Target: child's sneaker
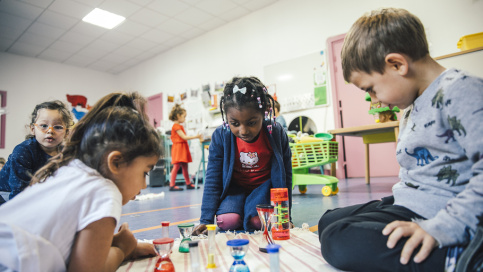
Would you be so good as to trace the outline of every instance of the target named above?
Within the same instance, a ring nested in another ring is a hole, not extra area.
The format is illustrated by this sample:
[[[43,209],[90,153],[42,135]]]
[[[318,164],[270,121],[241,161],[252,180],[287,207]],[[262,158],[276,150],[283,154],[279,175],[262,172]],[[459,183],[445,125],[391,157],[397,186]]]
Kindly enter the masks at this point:
[[[177,186],[173,186],[169,188],[169,191],[181,191],[184,189]]]
[[[460,256],[456,266],[456,272],[483,272],[483,216],[479,216],[480,221],[475,235],[465,250],[463,251],[461,256]]]

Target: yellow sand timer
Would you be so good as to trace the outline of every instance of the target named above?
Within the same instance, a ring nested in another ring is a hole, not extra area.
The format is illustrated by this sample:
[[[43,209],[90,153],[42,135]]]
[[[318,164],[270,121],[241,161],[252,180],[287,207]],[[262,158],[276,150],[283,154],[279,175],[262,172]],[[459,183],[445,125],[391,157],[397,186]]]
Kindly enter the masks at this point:
[[[217,268],[215,262],[216,242],[215,244],[216,228],[217,226],[213,224],[209,224],[211,225],[206,225],[208,232],[208,263],[206,268],[210,269],[213,268]]]

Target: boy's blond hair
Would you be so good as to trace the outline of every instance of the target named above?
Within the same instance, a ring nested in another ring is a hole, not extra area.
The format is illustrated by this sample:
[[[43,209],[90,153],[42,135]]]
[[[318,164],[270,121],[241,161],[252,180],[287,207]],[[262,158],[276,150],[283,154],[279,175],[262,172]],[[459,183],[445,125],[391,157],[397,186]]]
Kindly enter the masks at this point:
[[[352,26],[345,38],[341,53],[343,74],[345,80],[348,82],[352,72],[359,71],[369,74],[376,72],[383,74],[385,65],[385,57],[391,53],[400,53],[405,55],[415,61],[420,59],[429,54],[428,45],[423,24],[416,16],[404,9],[386,8],[385,9],[375,10],[360,17]]]

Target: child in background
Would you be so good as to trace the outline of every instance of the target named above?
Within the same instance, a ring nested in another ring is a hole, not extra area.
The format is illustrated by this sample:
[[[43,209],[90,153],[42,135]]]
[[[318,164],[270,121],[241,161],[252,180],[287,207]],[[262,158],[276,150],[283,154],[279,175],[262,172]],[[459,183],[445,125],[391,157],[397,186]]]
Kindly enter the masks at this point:
[[[6,162],[6,160],[2,157],[0,157],[0,170],[3,168]]]
[[[0,172],[0,191],[5,191],[10,192],[9,198],[11,199],[24,190],[30,183],[32,175],[39,169],[47,163],[47,160],[59,153],[65,138],[66,138],[73,123],[72,115],[64,103],[58,100],[44,102],[36,106],[31,114],[30,133],[26,140],[15,147],[6,164]]]
[[[285,119],[280,113],[280,104],[278,101],[274,100],[274,116],[275,121],[281,125],[285,132],[287,132],[288,129],[287,124]]]
[[[401,169],[399,175],[401,181],[393,186],[393,196],[363,204],[327,211],[320,220],[318,228],[322,254],[328,263],[342,270],[359,271],[453,271],[457,258],[475,234],[479,216],[483,214],[483,127],[481,123],[483,116],[483,80],[454,69],[446,69],[430,57],[424,27],[417,17],[403,9],[382,9],[363,16],[355,22],[345,39],[342,50],[342,64],[344,79],[370,94],[372,101],[380,102],[385,106],[406,109],[402,116],[396,154]],[[480,251],[482,241],[479,235]]]
[[[195,186],[191,182],[189,178],[188,169],[188,163],[193,161],[192,160],[187,140],[198,139],[202,140],[202,135],[200,134],[193,136],[187,136],[183,126],[181,124],[185,122],[186,114],[187,116],[186,110],[182,108],[179,104],[175,104],[172,109],[169,115],[169,119],[174,122],[171,132],[171,140],[173,144],[171,148],[171,163],[173,164],[173,168],[171,172],[170,181],[170,191],[180,191],[184,190],[176,185],[176,177],[179,169],[181,166],[182,170],[183,176],[185,180],[187,189],[195,189]]]
[[[113,93],[102,98],[75,126],[61,153],[54,157],[43,167],[37,171],[32,179],[32,185],[14,199],[0,207],[0,270],[25,271],[115,271],[123,260],[144,255],[155,255],[153,244],[138,243],[126,223],[121,226],[118,233],[114,235],[116,226],[120,219],[122,206],[135,197],[146,185],[145,177],[157,162],[161,152],[159,136],[149,123],[144,111],[145,99],[135,93],[131,94]]]
[[[270,204],[270,188],[287,188],[289,193],[289,207],[292,203],[292,177],[291,154],[287,136],[281,126],[272,122],[272,112],[273,98],[267,93],[267,89],[257,77],[234,77],[230,83],[226,84],[220,104],[223,120],[223,125],[217,128],[213,134],[209,150],[209,156],[201,212],[200,224],[193,230],[193,235],[207,232],[205,224],[213,224],[215,215],[218,227],[222,230],[231,230],[244,229],[248,231],[261,230],[261,224],[256,208],[256,204]]]

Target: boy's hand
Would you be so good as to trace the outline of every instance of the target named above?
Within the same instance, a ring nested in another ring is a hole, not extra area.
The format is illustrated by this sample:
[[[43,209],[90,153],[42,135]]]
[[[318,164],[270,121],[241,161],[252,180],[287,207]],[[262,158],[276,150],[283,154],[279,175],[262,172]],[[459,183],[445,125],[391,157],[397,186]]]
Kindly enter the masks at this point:
[[[157,255],[153,244],[140,242],[137,245],[137,246],[129,257],[129,259],[136,259],[144,257],[152,257]]]
[[[389,235],[387,243],[387,248],[393,248],[402,237],[409,237],[404,246],[401,252],[401,256],[400,260],[401,264],[407,264],[414,250],[420,245],[422,246],[413,259],[415,263],[420,263],[426,259],[434,248],[438,245],[437,241],[417,224],[413,222],[403,221],[393,221],[387,225],[382,231],[383,235]]]
[[[127,223],[123,223],[119,229],[119,232],[117,233],[113,236],[112,245],[113,247],[117,247],[123,251],[124,252],[125,260],[129,259],[133,253],[137,246],[137,240],[129,229],[129,227]]]

